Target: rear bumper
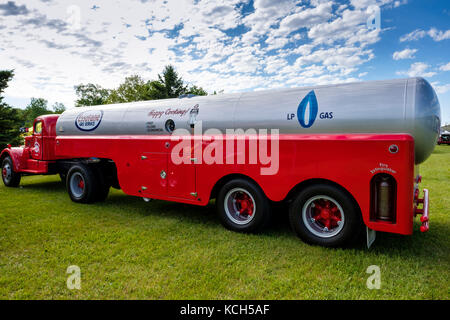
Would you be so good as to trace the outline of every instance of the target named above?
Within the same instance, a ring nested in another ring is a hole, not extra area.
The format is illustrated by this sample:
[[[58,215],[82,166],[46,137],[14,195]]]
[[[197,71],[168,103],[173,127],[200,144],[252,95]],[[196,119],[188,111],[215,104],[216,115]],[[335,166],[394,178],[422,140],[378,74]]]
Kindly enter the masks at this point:
[[[423,198],[419,198],[419,191],[417,190],[415,194],[414,201],[414,216],[419,215],[421,215],[420,220],[422,224],[420,228],[421,233],[422,232],[427,232],[429,229],[429,193],[428,189],[423,189]],[[422,204],[422,208],[418,208],[418,207],[421,203]]]

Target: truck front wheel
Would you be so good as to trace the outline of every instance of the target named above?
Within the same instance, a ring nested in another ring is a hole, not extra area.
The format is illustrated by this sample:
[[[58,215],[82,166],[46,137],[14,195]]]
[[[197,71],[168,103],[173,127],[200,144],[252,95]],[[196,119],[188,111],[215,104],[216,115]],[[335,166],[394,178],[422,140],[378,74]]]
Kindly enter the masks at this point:
[[[94,170],[88,166],[82,164],[78,164],[71,167],[67,174],[66,184],[67,190],[72,201],[79,203],[94,203],[97,199],[97,194],[99,186],[97,177]]]
[[[291,204],[289,211],[290,223],[292,228],[302,240],[308,243],[330,247],[338,247],[347,245],[355,241],[358,236],[361,229],[361,215],[357,206],[354,202],[352,198],[339,188],[328,184],[318,184],[306,188],[300,192]]]
[[[3,159],[2,164],[2,178],[5,185],[5,186],[10,187],[18,187],[20,183],[21,177],[20,173],[14,172],[12,159],[8,156],[7,156]]]
[[[270,205],[268,199],[259,187],[255,184],[244,179],[234,179],[225,184],[220,191],[216,200],[217,207],[219,216],[223,225],[230,230],[244,232],[255,232],[260,230],[266,225],[270,218]]]

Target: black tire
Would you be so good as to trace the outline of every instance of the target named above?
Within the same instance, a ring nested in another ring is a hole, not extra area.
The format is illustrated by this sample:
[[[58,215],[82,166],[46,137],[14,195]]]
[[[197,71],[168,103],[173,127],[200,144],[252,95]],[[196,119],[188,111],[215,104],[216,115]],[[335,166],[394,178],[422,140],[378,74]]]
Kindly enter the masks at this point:
[[[11,157],[7,156],[3,159],[2,164],[2,179],[5,186],[10,187],[18,187],[20,183],[21,178],[20,174],[14,171],[13,163]]]
[[[88,166],[83,164],[78,164],[71,167],[67,174],[66,185],[67,190],[70,197],[72,201],[79,203],[92,203],[96,201],[99,190],[99,182],[95,170]],[[82,185],[81,187],[80,181],[82,181]]]
[[[270,205],[269,201],[259,186],[247,180],[238,178],[227,182],[221,189],[216,200],[217,210],[222,223],[227,229],[240,232],[257,232],[261,230],[266,226],[270,219]],[[233,201],[233,195],[237,197],[244,197],[243,199],[239,199],[240,203],[246,203],[247,208],[244,214],[238,216],[234,215],[234,222],[230,211],[234,209],[242,209],[242,206]],[[231,210],[227,203],[235,203],[235,206]],[[249,208],[248,203],[253,206]],[[241,217],[243,221],[238,221]]]
[[[305,188],[298,194],[291,204],[289,210],[289,216],[291,227],[300,238],[307,243],[329,247],[340,247],[348,245],[356,241],[362,228],[362,217],[359,209],[353,198],[341,189],[335,186],[327,184],[317,184]],[[323,216],[317,214],[321,207],[322,205],[326,211]],[[330,230],[322,222],[329,223]],[[339,207],[340,206],[343,212],[342,216]],[[326,218],[333,214],[333,218]],[[322,220],[325,215],[326,219]],[[331,208],[333,212],[331,215]]]

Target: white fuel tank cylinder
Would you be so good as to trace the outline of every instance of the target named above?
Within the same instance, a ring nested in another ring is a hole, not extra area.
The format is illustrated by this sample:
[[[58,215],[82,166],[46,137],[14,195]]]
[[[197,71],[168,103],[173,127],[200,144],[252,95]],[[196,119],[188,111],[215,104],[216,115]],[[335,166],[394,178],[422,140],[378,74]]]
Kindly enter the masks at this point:
[[[440,125],[440,106],[435,92],[429,83],[422,78],[410,78],[381,81],[374,81],[242,93],[215,95],[178,99],[155,100],[131,103],[72,108],[64,112],[58,119],[56,128],[58,135],[170,135],[174,129],[182,128],[192,131],[192,126],[202,120],[202,131],[212,128],[220,129],[224,134],[226,129],[279,129],[280,133],[316,134],[369,133],[408,133],[415,139],[415,164],[423,162],[432,152],[437,141]]]

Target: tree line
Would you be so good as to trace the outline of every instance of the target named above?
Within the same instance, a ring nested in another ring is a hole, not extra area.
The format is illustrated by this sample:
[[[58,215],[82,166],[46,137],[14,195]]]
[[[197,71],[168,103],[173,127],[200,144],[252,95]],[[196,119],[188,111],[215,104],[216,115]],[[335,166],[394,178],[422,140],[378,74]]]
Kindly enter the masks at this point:
[[[188,85],[176,71],[173,66],[169,65],[164,68],[162,73],[158,75],[158,79],[154,80],[146,81],[138,75],[133,75],[125,78],[123,82],[115,89],[107,89],[97,84],[90,83],[77,85],[74,87],[77,98],[75,102],[76,107],[150,100],[174,98],[184,95],[207,95],[207,92],[202,88],[195,85]],[[60,114],[66,110],[64,104],[57,102],[51,106],[48,105],[48,101],[42,98],[31,98],[29,103],[25,109],[14,108],[3,101],[3,93],[14,76],[14,70],[0,70],[0,150],[4,148],[7,144],[16,145],[23,143],[20,133],[20,127],[31,127],[35,118],[41,115],[50,114]]]
[[[194,85],[188,86],[176,71],[173,66],[169,65],[164,68],[162,74],[158,74],[158,80],[145,81],[138,75],[133,75],[125,78],[124,82],[119,85],[117,89],[106,89],[98,85],[90,83],[86,84],[82,84],[75,86],[75,91],[78,99],[75,102],[75,106],[85,106],[120,103],[139,101],[175,98],[185,94],[190,94],[203,96],[208,94],[203,88]]]

